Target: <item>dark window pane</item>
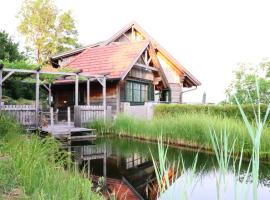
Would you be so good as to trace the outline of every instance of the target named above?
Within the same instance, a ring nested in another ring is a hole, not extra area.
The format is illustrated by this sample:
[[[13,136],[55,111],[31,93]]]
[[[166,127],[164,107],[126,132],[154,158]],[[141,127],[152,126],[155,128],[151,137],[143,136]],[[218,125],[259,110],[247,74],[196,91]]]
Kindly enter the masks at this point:
[[[133,86],[133,101],[136,102],[140,102],[141,100],[140,88],[141,84],[139,83],[135,83],[134,81]]]

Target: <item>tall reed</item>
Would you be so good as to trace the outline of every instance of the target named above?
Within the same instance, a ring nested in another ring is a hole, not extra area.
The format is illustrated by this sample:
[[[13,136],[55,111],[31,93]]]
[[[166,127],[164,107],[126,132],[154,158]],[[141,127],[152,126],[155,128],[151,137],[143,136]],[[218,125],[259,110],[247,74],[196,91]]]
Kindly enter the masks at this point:
[[[171,116],[165,116],[162,118],[156,118],[149,120],[139,119],[124,115],[119,115],[114,122],[108,122],[104,124],[104,122],[91,123],[92,128],[96,128],[98,132],[103,134],[108,133],[116,135],[127,135],[132,137],[134,136],[146,139],[152,139],[157,140],[162,132],[163,139],[178,144],[201,148],[213,149],[213,148],[209,132],[209,128],[216,130],[216,134],[220,135],[225,128],[229,137],[229,143],[233,143],[236,138],[240,139],[235,141],[235,152],[240,152],[244,143],[244,147],[243,151],[245,156],[252,154],[252,141],[248,134],[247,134],[245,125],[242,121],[225,117],[213,116],[205,114],[200,114],[192,113],[190,114],[185,114],[169,117]],[[270,143],[270,130],[264,129],[265,134],[262,135],[262,141],[260,150],[260,154],[262,158],[266,159],[270,158],[270,151],[269,147]],[[255,128],[252,124],[251,126]]]
[[[71,168],[66,170],[67,159],[66,154],[60,151],[59,150],[59,144],[51,138],[41,139],[34,135],[28,135],[16,125],[11,125],[8,117],[6,117],[0,114],[0,130],[6,131],[5,138],[2,144],[2,150],[9,158],[9,162],[14,170],[12,172],[17,178],[18,184],[31,199],[59,199],[63,200],[78,199],[103,199],[101,196],[91,191],[92,184],[91,184],[90,180],[83,178],[81,174]]]

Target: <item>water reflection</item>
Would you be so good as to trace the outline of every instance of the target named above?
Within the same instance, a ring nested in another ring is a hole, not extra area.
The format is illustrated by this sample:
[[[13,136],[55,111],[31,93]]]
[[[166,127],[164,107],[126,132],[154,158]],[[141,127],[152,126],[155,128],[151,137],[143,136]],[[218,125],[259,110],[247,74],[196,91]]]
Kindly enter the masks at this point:
[[[154,157],[158,162],[158,148],[156,144],[146,143],[124,139],[114,138],[104,138],[90,142],[73,144],[70,150],[71,150],[74,160],[78,169],[82,170],[82,168],[88,177],[105,177],[105,181],[120,180],[128,186],[135,193],[145,199],[156,199],[155,188],[157,185],[154,168],[151,158],[150,149]],[[215,180],[214,174],[216,173],[217,164],[215,156],[203,153],[199,153],[196,168],[196,178],[199,180],[193,195],[191,199],[216,199]],[[198,152],[189,151],[175,148],[168,148],[167,158],[168,162],[172,164],[180,160],[180,154],[184,160],[184,164],[187,169],[191,168]],[[269,186],[270,180],[270,170],[269,165],[262,164],[260,170],[260,185],[259,189],[260,195],[264,197],[270,194]],[[241,168],[241,177],[243,177],[246,172],[248,165],[246,161]],[[232,173],[227,176],[231,180]],[[229,171],[234,170],[231,165]]]

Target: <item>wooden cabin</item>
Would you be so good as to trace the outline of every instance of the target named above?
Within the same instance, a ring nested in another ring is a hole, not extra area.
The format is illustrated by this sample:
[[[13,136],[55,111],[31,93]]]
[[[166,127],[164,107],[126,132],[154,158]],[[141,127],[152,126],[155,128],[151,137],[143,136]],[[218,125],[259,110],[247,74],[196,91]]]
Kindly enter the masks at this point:
[[[195,88],[201,84],[196,78],[175,59],[136,23],[132,22],[126,26],[110,38],[102,42],[58,54],[51,57],[51,63],[56,68],[71,68],[77,70],[83,73],[106,75],[106,95],[107,105],[112,107],[113,114],[123,111],[123,106],[128,104],[130,106],[141,106],[148,102],[156,101],[163,102],[182,103],[182,98],[183,88]],[[55,106],[61,109],[74,105],[74,81],[68,80],[57,80],[53,86],[52,90]],[[92,105],[102,104],[102,85],[96,80],[91,82],[90,87],[90,101]],[[81,80],[79,88],[79,105],[85,105],[87,100],[86,81]]]

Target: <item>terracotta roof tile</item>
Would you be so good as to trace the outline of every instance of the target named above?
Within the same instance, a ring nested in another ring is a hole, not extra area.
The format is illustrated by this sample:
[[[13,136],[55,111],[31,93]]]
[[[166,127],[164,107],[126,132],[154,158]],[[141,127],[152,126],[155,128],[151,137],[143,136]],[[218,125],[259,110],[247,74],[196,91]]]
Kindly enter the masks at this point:
[[[135,63],[138,58],[145,49],[149,43],[148,41],[142,41],[138,42],[122,43],[117,43],[106,46],[102,46],[93,48],[89,48],[85,50],[65,66],[71,68],[75,68],[80,70],[83,72],[87,72],[91,74],[108,74],[108,78],[121,78],[129,68],[129,67]]]

